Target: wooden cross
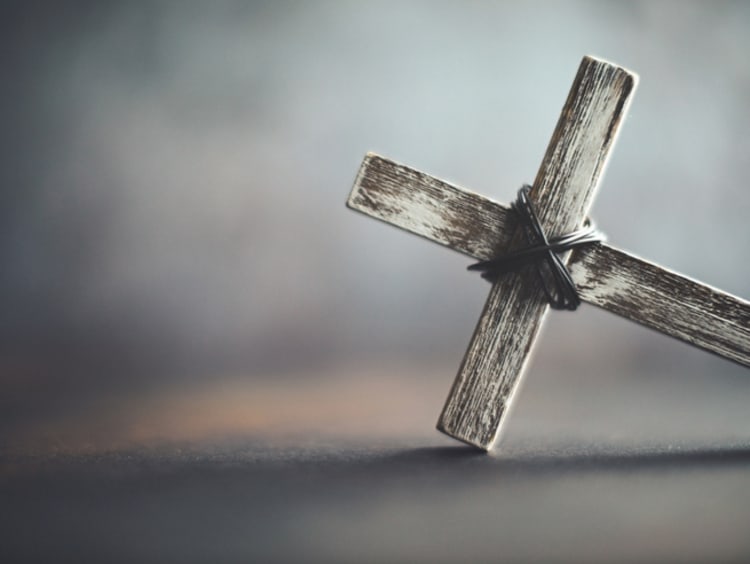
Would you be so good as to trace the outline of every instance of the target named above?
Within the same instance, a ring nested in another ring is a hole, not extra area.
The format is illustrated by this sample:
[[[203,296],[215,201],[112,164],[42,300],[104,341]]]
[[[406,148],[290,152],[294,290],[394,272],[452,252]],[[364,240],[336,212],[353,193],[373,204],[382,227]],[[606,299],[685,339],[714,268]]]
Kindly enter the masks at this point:
[[[582,300],[732,360],[750,367],[750,303],[675,273],[601,242],[575,249],[564,257]],[[487,451],[497,438],[548,307],[540,281],[528,268],[502,275],[493,286],[438,423],[438,429],[455,438]],[[530,193],[544,231],[551,237],[572,231],[583,224],[637,83],[637,75],[609,62],[584,56]],[[349,207],[480,260],[488,260],[524,244],[514,214],[504,205],[371,153],[364,160],[347,203]]]

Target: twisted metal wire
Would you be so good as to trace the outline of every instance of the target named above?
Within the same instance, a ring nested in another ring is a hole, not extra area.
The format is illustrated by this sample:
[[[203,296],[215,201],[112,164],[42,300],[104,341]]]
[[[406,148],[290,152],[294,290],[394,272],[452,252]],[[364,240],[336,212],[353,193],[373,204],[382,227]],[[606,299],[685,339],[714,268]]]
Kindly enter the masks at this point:
[[[529,196],[530,186],[524,185],[519,189],[517,199],[511,206],[523,230],[528,246],[489,260],[478,262],[469,266],[469,270],[482,272],[482,278],[494,283],[505,273],[517,270],[527,264],[534,264],[549,304],[553,309],[568,310],[575,310],[581,303],[575,284],[566,266],[557,253],[563,253],[574,248],[604,240],[604,235],[596,229],[588,219],[580,229],[558,237],[548,238],[540,223]]]

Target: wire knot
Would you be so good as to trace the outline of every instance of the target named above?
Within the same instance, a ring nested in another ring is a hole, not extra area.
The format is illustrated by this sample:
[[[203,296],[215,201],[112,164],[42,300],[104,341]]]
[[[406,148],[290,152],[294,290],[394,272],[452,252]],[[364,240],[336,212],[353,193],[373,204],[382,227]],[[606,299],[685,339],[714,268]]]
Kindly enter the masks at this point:
[[[575,310],[581,302],[577,289],[566,266],[557,253],[563,253],[576,247],[603,241],[605,236],[587,219],[580,229],[558,237],[548,238],[540,223],[529,196],[530,186],[524,185],[519,189],[516,201],[511,204],[511,209],[515,212],[528,244],[526,247],[505,254],[490,260],[478,262],[469,266],[469,270],[482,272],[482,277],[493,283],[497,281],[501,275],[531,263],[535,265],[541,284],[550,305],[553,309]]]

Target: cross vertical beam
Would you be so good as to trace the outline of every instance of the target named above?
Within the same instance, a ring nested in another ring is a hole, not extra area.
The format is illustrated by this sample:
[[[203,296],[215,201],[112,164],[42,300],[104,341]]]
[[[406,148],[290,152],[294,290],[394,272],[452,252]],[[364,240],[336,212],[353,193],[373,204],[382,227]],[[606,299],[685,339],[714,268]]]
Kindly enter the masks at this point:
[[[532,347],[548,308],[544,294],[536,278],[526,270],[504,275],[493,285],[469,346],[439,420],[438,429],[455,438],[485,450],[491,447],[499,433],[502,421],[527,364]],[[550,237],[574,230],[582,224],[592,201],[636,85],[637,76],[618,66],[590,57],[584,57],[544,157],[530,194],[542,225]],[[518,230],[511,239],[510,249],[523,242]]]

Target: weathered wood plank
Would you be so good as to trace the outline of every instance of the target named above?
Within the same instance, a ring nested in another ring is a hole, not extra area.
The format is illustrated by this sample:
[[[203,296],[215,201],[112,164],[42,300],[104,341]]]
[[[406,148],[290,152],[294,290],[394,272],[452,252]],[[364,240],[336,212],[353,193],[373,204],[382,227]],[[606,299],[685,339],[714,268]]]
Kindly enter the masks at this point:
[[[503,415],[508,407],[528,360],[530,352],[548,307],[545,296],[536,279],[521,271],[502,277],[492,287],[476,329],[438,423],[438,428],[453,437],[483,449],[490,449],[498,434]],[[544,157],[530,194],[535,203],[538,217],[546,232],[552,236],[575,229],[583,223],[635,88],[637,77],[621,67],[590,57],[584,57]],[[517,233],[511,241],[511,247],[517,243],[523,244],[521,234]]]
[[[487,260],[506,248],[516,222],[506,207],[483,196],[435,178],[427,174],[394,162],[369,152],[364,159],[347,203],[351,208],[473,257],[482,257]]]
[[[584,301],[746,366],[750,367],[750,302],[668,270],[606,244],[574,250],[569,262],[570,271]],[[424,237],[478,260],[492,259],[492,247],[505,251],[513,228],[513,220],[506,206],[371,153],[365,158],[350,198],[350,206],[363,213]],[[430,226],[413,219],[422,215],[419,206],[427,205],[434,214],[445,199],[453,211],[448,214],[442,229],[432,230]],[[480,225],[475,229],[464,217],[475,217]],[[441,193],[444,189],[450,194],[445,198]],[[452,238],[445,237],[445,233],[453,233]],[[460,214],[458,221],[451,219]]]
[[[634,82],[632,76],[617,67],[588,58],[584,62],[551,143],[533,193],[542,222],[551,233],[574,229],[582,220],[606,159]],[[484,449],[490,446],[503,412],[526,359],[546,306],[535,283],[525,283],[519,275],[504,278],[492,292],[440,422],[441,430]],[[391,222],[398,216],[404,228],[472,255],[489,258],[507,246],[508,216],[501,207],[475,194],[462,198],[457,188],[397,165],[389,168],[384,160],[372,155],[367,158],[349,202],[350,206],[361,211],[377,210],[381,219]],[[580,188],[560,204],[548,207],[539,206],[539,198],[560,198],[561,189],[571,185]],[[404,191],[402,187],[416,184],[422,189]],[[480,209],[477,214],[468,213],[471,207]],[[529,325],[528,332],[517,329]]]
[[[574,251],[569,264],[569,269],[582,299],[609,311],[744,365],[750,367],[750,302],[691,279],[605,244],[600,244]]]

